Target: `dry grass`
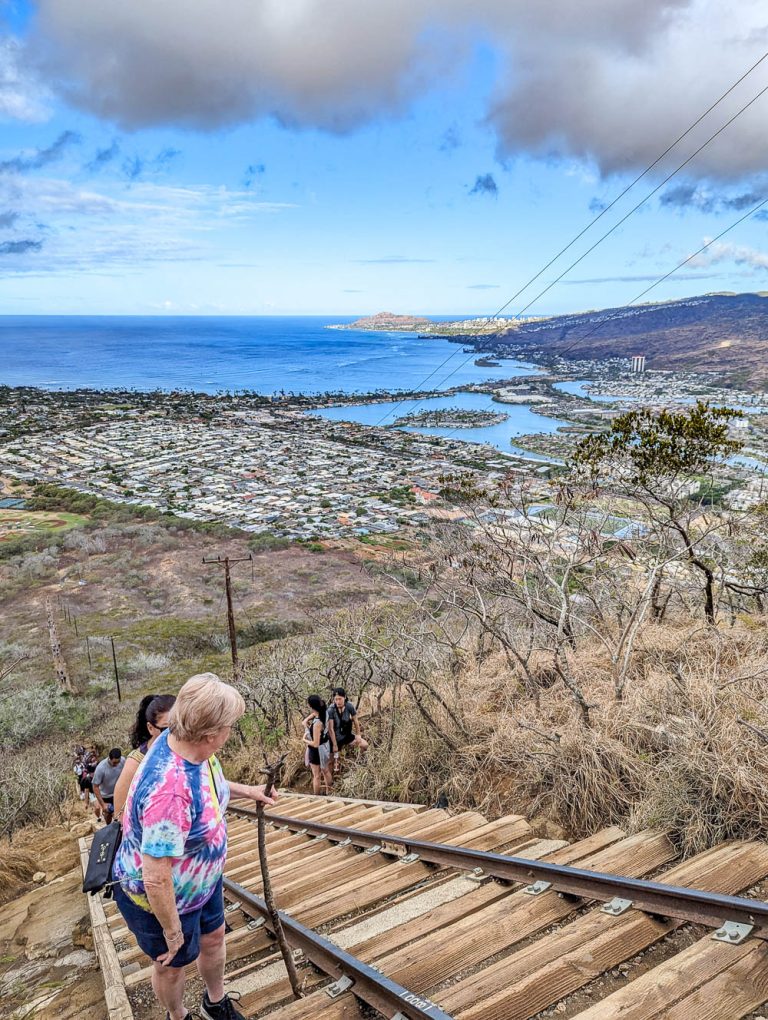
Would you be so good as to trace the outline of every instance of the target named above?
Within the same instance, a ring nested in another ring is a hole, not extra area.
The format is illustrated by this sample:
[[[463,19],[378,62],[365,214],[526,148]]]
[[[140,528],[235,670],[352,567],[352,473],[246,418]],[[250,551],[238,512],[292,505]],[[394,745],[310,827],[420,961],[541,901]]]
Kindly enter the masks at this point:
[[[598,647],[586,644],[571,656],[571,670],[592,706],[590,728],[583,726],[570,695],[559,682],[552,685],[543,662],[538,667],[544,681],[538,707],[523,691],[521,680],[499,656],[467,667],[458,700],[450,684],[442,690],[452,709],[462,714],[467,735],[459,735],[445,713],[434,715],[440,727],[459,741],[459,750],[454,753],[408,702],[401,703],[397,730],[391,753],[381,742],[344,780],[344,793],[386,799],[411,799],[431,804],[443,793],[454,807],[476,807],[489,814],[517,813],[546,819],[564,827],[571,837],[582,837],[605,825],[620,823],[632,829],[651,827],[667,830],[686,856],[729,838],[768,838],[768,710],[764,700],[768,676],[768,627],[738,620],[733,627],[714,630],[691,625],[648,626],[635,656],[623,702],[614,699],[609,662]]]
[[[0,906],[16,896],[19,890],[27,884],[38,869],[34,858],[28,853],[9,846],[2,846],[0,850]]]

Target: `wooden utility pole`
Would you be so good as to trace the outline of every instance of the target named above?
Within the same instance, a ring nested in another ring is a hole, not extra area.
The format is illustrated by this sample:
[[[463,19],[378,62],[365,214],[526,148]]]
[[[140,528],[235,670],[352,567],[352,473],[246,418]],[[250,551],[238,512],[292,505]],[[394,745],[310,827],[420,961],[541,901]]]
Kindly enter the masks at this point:
[[[112,656],[113,660],[114,674],[118,701],[122,701],[119,679],[119,677],[114,638],[110,637]]]
[[[228,630],[234,678],[236,680],[240,678],[236,631],[232,598],[231,565],[242,562],[251,562],[254,558],[250,555],[246,557],[233,558],[218,556],[214,558],[203,558],[202,563],[207,564],[215,564],[224,567],[225,591],[227,606]]]
[[[55,674],[60,686],[65,692],[73,694],[78,692],[75,686],[70,679],[65,659],[57,631],[51,599],[47,597],[46,602],[47,623],[48,627]]]

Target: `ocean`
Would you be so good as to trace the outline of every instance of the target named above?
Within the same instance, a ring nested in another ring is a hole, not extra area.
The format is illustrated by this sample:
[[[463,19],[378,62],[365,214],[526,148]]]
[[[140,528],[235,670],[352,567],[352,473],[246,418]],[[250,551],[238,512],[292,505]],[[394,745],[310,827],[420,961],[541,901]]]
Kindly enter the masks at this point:
[[[185,389],[206,392],[249,390],[264,394],[278,392],[316,394],[327,392],[366,393],[381,389],[391,392],[415,389],[433,372],[425,388],[443,389],[489,379],[533,373],[534,367],[506,360],[500,368],[475,367],[474,356],[462,353],[461,346],[442,339],[418,339],[415,333],[383,333],[326,329],[327,324],[353,321],[353,317],[194,317],[0,316],[0,384],[37,386],[50,389],[82,388]],[[438,367],[446,358],[451,358],[443,370]]]

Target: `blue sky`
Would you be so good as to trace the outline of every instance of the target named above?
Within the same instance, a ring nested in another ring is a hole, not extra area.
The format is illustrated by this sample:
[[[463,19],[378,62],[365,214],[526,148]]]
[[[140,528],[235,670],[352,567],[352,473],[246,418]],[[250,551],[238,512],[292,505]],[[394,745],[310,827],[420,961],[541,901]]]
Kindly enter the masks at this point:
[[[660,151],[768,49],[768,16],[753,2],[716,5],[705,0],[649,3],[640,31],[633,22],[640,4],[609,0],[617,23],[604,26],[608,0],[585,2],[582,35],[564,19],[538,22],[522,4],[493,2],[469,4],[393,3],[384,16],[365,0],[333,0],[322,23],[320,0],[298,0],[288,25],[277,7],[265,1],[262,22],[239,23],[207,0],[190,0],[179,33],[145,0],[119,12],[97,0],[45,0],[37,6],[6,1],[0,59],[0,314],[353,314],[379,312],[493,314]],[[623,304],[724,228],[768,191],[764,131],[768,94],[755,102],[715,144],[526,312],[531,315]],[[682,273],[652,292],[658,300],[716,290],[768,290],[768,246],[765,217],[743,223]],[[589,235],[508,308],[517,312],[661,179],[645,178]],[[679,161],[768,83],[767,59],[673,156]]]

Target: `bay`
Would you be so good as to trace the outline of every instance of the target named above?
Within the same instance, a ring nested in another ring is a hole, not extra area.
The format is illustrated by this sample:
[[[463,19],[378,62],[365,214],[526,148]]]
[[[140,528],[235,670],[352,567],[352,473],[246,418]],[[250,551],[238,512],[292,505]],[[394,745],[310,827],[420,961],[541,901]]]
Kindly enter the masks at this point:
[[[0,316],[0,384],[37,386],[50,389],[123,388],[147,391],[184,389],[210,393],[245,389],[267,395],[276,392],[318,394],[327,392],[362,393],[416,389],[429,374],[428,387],[436,390],[515,375],[534,374],[534,367],[506,360],[500,367],[475,367],[474,356],[463,353],[461,346],[442,339],[419,339],[415,332],[392,333],[327,329],[327,325],[354,321],[352,317],[216,317]]]

